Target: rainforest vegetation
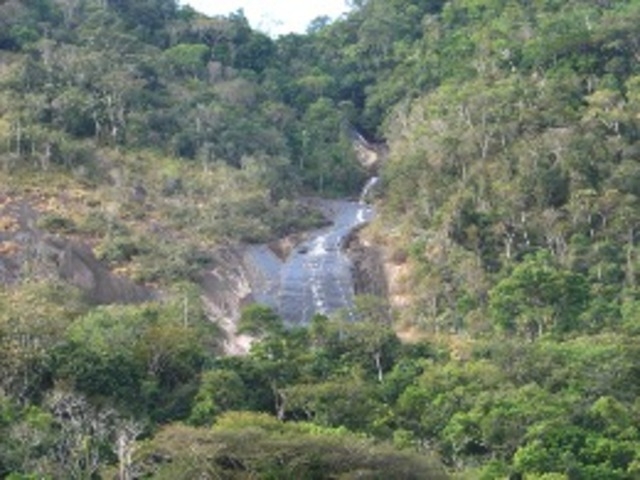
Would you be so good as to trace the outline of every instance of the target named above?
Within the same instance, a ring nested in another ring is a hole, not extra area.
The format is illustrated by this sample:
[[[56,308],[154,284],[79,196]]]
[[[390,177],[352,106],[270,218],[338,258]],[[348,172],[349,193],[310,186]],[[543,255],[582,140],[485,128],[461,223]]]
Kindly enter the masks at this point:
[[[318,17],[305,33],[272,38],[251,28],[243,14],[209,18],[173,0],[5,0],[0,3],[0,333],[0,476],[12,479],[69,478],[167,478],[282,479],[361,478],[581,480],[630,480],[640,477],[640,21],[639,0],[352,0],[350,13],[334,22]],[[268,308],[255,304],[244,309],[239,326],[258,338],[247,356],[223,355],[223,334],[209,318],[200,294],[201,272],[216,261],[215,249],[241,242],[264,242],[320,225],[324,220],[300,198],[355,196],[369,174],[354,159],[352,132],[389,147],[375,201],[379,216],[362,234],[385,251],[391,266],[404,272],[393,297],[358,297],[355,323],[342,315],[316,316],[307,328],[289,328]],[[40,236],[62,237],[86,245],[109,270],[162,293],[142,303],[97,302],[56,274]]]

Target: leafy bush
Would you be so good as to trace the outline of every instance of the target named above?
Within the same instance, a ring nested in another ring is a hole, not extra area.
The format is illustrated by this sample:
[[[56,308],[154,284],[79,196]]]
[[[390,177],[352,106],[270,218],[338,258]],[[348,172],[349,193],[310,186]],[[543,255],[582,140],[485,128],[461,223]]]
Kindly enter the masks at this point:
[[[99,259],[116,264],[130,261],[136,256],[144,252],[145,248],[140,242],[128,237],[117,236],[113,237],[106,237],[97,249]]]
[[[38,219],[37,223],[38,227],[53,233],[63,233],[67,234],[76,232],[77,227],[73,219],[61,215],[56,213],[47,213]]]

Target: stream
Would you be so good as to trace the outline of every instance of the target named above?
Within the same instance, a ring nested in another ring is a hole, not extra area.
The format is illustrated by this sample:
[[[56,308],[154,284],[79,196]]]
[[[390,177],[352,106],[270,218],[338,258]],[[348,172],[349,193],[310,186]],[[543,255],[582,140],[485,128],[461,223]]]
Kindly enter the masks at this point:
[[[252,246],[247,253],[250,263],[254,268],[254,297],[256,301],[274,308],[288,325],[306,325],[315,314],[330,314],[339,310],[348,310],[353,306],[354,292],[351,262],[343,250],[348,235],[356,228],[371,221],[374,215],[374,210],[367,202],[368,194],[378,181],[378,177],[372,177],[364,187],[359,201],[333,200],[322,200],[321,205],[332,223],[330,226],[311,232],[304,241],[297,245],[285,260],[279,259],[267,245]]]

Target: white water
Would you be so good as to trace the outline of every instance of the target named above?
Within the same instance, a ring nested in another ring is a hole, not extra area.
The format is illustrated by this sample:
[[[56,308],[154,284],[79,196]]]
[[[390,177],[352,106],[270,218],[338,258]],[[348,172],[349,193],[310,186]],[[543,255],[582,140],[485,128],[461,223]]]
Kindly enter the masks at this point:
[[[365,204],[369,195],[372,190],[379,182],[380,178],[376,176],[374,176],[369,179],[363,188],[362,192],[361,193],[359,202],[362,204]]]

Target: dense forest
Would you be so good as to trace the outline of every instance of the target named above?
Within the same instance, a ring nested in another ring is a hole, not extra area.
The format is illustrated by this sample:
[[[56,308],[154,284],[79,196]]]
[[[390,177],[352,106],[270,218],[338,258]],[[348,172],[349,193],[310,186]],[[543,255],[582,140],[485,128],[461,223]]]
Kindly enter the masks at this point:
[[[209,18],[173,0],[7,0],[0,4],[0,478],[108,478],[341,479],[360,478],[583,480],[630,480],[640,477],[640,29],[640,0],[353,0],[350,12],[334,22],[318,17],[305,33],[272,38],[251,28],[243,13]],[[257,339],[246,356],[223,355],[221,329],[209,319],[201,294],[201,272],[216,262],[215,250],[234,244],[270,241],[323,224],[323,218],[301,198],[356,196],[369,173],[357,162],[351,141],[355,131],[389,149],[375,197],[378,217],[358,235],[380,248],[391,272],[389,298],[362,295],[356,301],[357,322],[342,314],[315,317],[308,327],[291,328],[266,306],[247,305],[238,325]],[[93,297],[61,275],[56,246],[66,241],[85,245],[105,269],[155,293],[133,302]]]

